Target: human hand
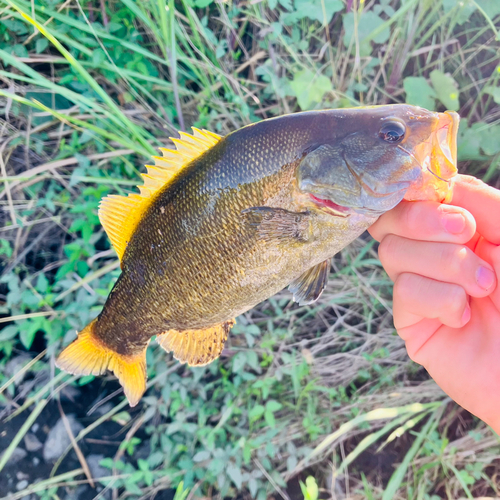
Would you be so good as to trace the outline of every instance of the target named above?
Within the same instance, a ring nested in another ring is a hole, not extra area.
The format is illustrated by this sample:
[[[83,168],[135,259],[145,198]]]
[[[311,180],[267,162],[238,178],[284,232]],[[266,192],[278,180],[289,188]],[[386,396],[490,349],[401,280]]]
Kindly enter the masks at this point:
[[[500,434],[500,286],[496,284],[500,281],[500,191],[490,187],[477,179],[467,176],[457,176],[451,205],[442,205],[432,202],[403,202],[380,218],[369,230],[373,237],[380,241],[379,258],[394,284],[393,310],[395,327],[405,342],[410,358],[425,367],[437,384],[459,404],[489,424],[496,432]]]

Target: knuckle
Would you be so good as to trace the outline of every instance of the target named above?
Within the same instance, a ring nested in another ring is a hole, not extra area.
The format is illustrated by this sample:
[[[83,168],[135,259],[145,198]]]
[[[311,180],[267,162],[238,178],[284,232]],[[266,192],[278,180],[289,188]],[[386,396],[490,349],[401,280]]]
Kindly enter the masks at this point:
[[[472,186],[477,188],[481,188],[488,187],[486,183],[480,179],[473,176],[465,175],[460,175],[460,177],[456,181],[465,185]]]
[[[499,239],[496,241],[500,241],[500,218],[491,218],[490,222],[491,224],[491,233],[496,237]]]
[[[464,245],[448,244],[442,244],[440,247],[440,251],[439,260],[446,269],[449,276],[460,276],[464,270],[464,262],[473,252]]]
[[[413,362],[420,364],[420,358],[418,355],[418,349],[415,349],[409,346],[407,342],[406,345],[408,356]]]
[[[414,280],[414,276],[409,273],[401,273],[396,279],[394,284],[393,291],[394,298],[396,301],[396,297],[403,305],[405,302],[407,297],[411,294],[412,290],[415,286]]]
[[[444,306],[446,310],[453,314],[461,314],[466,304],[467,299],[467,295],[465,291],[461,286],[457,285],[449,285],[448,290],[446,294],[443,298],[444,302]]]
[[[424,213],[425,203],[420,203],[410,202],[405,204],[403,214],[402,220],[405,226],[406,231],[412,232],[416,229],[420,227],[422,219]]]

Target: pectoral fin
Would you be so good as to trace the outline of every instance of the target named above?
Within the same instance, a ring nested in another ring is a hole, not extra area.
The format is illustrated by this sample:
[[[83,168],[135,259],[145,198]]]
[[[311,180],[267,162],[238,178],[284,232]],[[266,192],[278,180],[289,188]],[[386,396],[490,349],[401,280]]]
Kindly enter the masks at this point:
[[[291,242],[289,241],[304,243],[312,239],[312,229],[311,225],[313,216],[308,212],[293,212],[278,208],[264,207],[253,207],[242,211],[248,224],[256,230],[260,238],[266,241]]]
[[[221,324],[206,329],[196,330],[183,330],[185,331],[171,330],[167,331],[161,334],[157,337],[157,342],[168,352],[173,352],[174,357],[182,363],[186,363],[191,366],[202,366],[210,363],[220,356],[222,351],[230,329],[235,324],[235,320],[230,320]]]
[[[329,259],[309,269],[298,278],[290,283],[288,289],[293,295],[293,299],[300,305],[306,305],[315,302],[321,295],[327,283],[330,267],[330,261]]]

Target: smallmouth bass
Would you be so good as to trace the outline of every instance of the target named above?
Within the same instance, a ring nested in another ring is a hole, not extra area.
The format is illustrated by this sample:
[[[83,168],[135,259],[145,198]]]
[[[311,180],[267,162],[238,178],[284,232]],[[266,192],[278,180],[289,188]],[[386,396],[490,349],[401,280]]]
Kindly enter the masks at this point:
[[[118,378],[132,407],[137,403],[147,387],[145,354],[150,338],[156,334],[158,343],[181,362],[196,366],[208,364],[220,355],[235,317],[288,286],[298,304],[309,304],[318,299],[327,282],[331,257],[364,232],[380,215],[396,206],[403,199],[444,201],[450,194],[450,180],[456,172],[456,138],[459,118],[455,112],[435,113],[408,104],[305,112],[269,119],[242,128],[224,137],[194,128],[194,135],[180,133],[180,139],[172,139],[178,150],[163,149],[163,157],[155,157],[155,166],[149,166],[139,193],[126,196],[109,195],[100,202],[99,218],[120,258],[122,271],[99,316],[85,327],[57,359],[57,367],[77,375],[99,375],[110,369]]]

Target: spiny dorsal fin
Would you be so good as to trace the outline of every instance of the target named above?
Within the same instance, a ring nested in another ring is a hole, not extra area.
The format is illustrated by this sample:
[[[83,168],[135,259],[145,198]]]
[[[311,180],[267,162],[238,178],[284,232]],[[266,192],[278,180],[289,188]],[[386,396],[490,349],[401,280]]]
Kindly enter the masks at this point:
[[[127,245],[139,222],[159,191],[186,165],[216,144],[222,137],[206,130],[200,130],[193,127],[193,136],[184,132],[179,133],[180,139],[171,138],[176,146],[176,150],[161,148],[163,157],[154,156],[155,166],[146,165],[147,174],[141,174],[145,184],[139,186],[140,194],[132,193],[127,196],[109,195],[101,200],[98,213],[100,221],[121,261]]]

